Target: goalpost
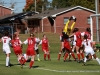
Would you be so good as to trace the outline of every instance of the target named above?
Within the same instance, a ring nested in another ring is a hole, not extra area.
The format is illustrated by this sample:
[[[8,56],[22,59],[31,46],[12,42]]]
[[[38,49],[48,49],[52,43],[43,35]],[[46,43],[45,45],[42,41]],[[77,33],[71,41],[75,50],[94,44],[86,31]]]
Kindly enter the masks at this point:
[[[94,40],[93,35],[94,35],[93,32],[93,17],[95,17],[97,21],[96,22],[97,24],[98,20],[98,16],[99,18],[100,14],[93,14],[91,15],[90,16],[90,22],[91,34],[91,40],[93,41]],[[98,43],[99,41],[99,28],[98,23],[96,26],[96,37]]]

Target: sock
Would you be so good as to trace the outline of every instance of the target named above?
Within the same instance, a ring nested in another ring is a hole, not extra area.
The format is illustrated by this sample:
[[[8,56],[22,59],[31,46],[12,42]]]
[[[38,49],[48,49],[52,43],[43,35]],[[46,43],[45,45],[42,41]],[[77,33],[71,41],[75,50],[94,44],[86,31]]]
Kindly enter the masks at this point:
[[[66,53],[64,57],[64,59],[65,61],[68,56],[68,53]]]
[[[9,57],[6,57],[6,66],[9,66]]]
[[[83,52],[81,53],[82,59],[84,59],[84,53]]]
[[[58,60],[60,60],[61,54],[59,52],[58,56]]]
[[[77,53],[78,59],[80,62],[80,53]]]
[[[21,58],[22,64],[25,64],[26,60],[23,56]]]
[[[50,54],[48,54],[48,60],[50,60]]]
[[[71,54],[74,59],[75,61],[76,59],[74,53],[71,53]]]
[[[87,59],[85,56],[84,61],[85,64],[87,60]]]
[[[46,59],[46,55],[48,54],[44,54],[44,59]]]
[[[32,68],[32,66],[34,63],[34,61],[30,61],[30,68]]]
[[[100,64],[100,61],[97,57],[96,59],[99,64]]]
[[[37,58],[39,58],[39,54],[37,54]]]

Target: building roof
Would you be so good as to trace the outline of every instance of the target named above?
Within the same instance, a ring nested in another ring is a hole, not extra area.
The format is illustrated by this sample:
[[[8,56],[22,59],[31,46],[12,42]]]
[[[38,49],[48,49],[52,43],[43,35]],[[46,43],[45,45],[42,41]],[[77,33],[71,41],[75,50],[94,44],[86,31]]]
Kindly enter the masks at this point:
[[[0,5],[0,7],[2,7],[13,11],[14,9],[7,7],[3,5]]]
[[[74,7],[64,8],[52,10],[47,10],[39,14],[34,15],[26,18],[27,19],[32,19],[39,18],[37,19],[45,18],[49,16],[56,17],[56,16],[64,13],[67,12],[77,9],[81,10],[79,9],[81,9],[94,13],[96,12],[92,10],[81,6],[76,6]]]

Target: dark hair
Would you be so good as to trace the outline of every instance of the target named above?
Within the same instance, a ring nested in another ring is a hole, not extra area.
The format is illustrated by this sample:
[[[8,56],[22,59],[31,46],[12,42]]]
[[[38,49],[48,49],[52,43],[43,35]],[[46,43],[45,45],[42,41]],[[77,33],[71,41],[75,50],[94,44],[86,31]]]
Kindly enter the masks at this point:
[[[79,31],[79,29],[78,28],[74,28],[73,33]]]
[[[86,43],[88,46],[88,40],[87,42],[88,37],[85,33],[84,38],[85,40],[86,38]]]
[[[13,39],[16,39],[16,34],[13,34]]]
[[[30,35],[31,38],[31,36],[34,37],[34,34],[32,32]]]
[[[44,38],[45,34],[43,34],[43,36]]]
[[[7,31],[5,31],[4,34],[4,36],[9,36],[9,32]]]
[[[89,27],[85,29],[87,30],[85,31],[88,31],[90,34],[91,30]]]

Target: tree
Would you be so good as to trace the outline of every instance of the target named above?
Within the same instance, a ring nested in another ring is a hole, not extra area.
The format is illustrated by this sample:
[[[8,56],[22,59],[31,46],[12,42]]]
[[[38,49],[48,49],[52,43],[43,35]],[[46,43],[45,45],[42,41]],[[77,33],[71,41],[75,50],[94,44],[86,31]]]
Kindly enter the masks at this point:
[[[82,6],[90,9],[95,10],[95,0],[53,0],[52,3],[52,7],[54,8],[58,8],[56,9],[61,8],[71,7],[74,6],[72,7],[77,6]]]

